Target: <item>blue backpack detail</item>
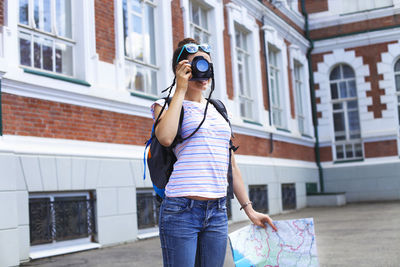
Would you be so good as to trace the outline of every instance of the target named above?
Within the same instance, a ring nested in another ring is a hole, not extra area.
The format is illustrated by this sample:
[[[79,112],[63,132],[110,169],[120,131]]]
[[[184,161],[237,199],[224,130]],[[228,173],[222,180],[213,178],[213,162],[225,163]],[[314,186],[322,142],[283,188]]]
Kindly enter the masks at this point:
[[[183,141],[181,134],[181,129],[184,113],[183,106],[180,115],[179,125],[177,134],[171,146],[167,147],[160,144],[155,134],[155,128],[157,124],[157,120],[153,125],[150,139],[146,142],[143,159],[144,161],[144,172],[143,179],[146,179],[146,161],[147,163],[154,189],[158,200],[161,201],[165,198],[165,187],[173,170],[173,166],[177,159],[172,149],[179,143]],[[228,181],[228,190],[227,194],[229,198],[233,199],[233,190],[231,158],[232,151],[236,151],[238,147],[234,146],[230,139],[229,162],[228,173],[227,177]],[[231,126],[225,106],[220,100],[214,99],[210,99],[209,101],[225,119],[231,128]],[[169,105],[171,98],[164,98]],[[190,135],[192,136],[198,129]]]

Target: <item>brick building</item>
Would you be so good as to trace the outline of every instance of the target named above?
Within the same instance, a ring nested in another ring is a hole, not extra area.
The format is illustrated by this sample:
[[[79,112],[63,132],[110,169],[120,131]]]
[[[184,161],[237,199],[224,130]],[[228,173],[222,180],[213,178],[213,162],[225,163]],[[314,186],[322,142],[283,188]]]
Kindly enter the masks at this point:
[[[143,180],[143,146],[150,133],[152,122],[149,106],[172,81],[171,60],[173,50],[181,39],[189,36],[211,44],[216,81],[214,97],[222,100],[233,115],[232,125],[235,133],[235,144],[241,146],[236,155],[250,196],[258,210],[272,214],[306,206],[306,193],[318,190],[329,192],[346,192],[347,201],[400,199],[399,122],[400,85],[399,0],[242,0],[18,0],[0,0],[0,70],[1,86],[0,135],[0,266],[10,266],[34,258],[115,244],[153,235],[157,230],[157,207],[149,179]],[[235,199],[229,205],[229,217],[233,222],[246,219]]]

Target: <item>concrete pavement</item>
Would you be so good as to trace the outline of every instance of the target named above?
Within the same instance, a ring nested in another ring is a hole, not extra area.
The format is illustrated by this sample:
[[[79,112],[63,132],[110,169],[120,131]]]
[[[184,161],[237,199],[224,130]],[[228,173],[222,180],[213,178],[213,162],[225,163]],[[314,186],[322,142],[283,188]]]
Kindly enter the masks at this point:
[[[321,266],[367,266],[396,267],[400,266],[400,201],[391,202],[369,203],[349,204],[343,207],[315,208],[308,208],[285,214],[270,216],[275,220],[292,219],[314,217],[319,262]],[[132,266],[162,266],[161,251],[158,237],[131,243],[61,256],[38,260],[23,264],[23,266],[41,266],[46,267],[79,266],[113,266],[117,267]],[[228,245],[225,263],[224,267],[233,266],[231,251]],[[248,224],[250,222],[242,222],[229,225],[229,233]]]

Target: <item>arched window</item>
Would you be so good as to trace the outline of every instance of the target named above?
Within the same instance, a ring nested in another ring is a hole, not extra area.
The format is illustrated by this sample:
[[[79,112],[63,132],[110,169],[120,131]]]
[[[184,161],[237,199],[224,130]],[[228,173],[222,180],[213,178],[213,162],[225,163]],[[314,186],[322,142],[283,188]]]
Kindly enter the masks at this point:
[[[395,81],[396,88],[396,92],[398,103],[398,108],[399,124],[400,126],[400,58],[396,63],[394,67]]]
[[[354,70],[349,66],[344,64],[340,64],[331,71],[330,76],[330,86],[333,109],[333,120],[335,136],[335,144],[334,155],[336,160],[349,160],[363,158],[360,129],[357,94]]]

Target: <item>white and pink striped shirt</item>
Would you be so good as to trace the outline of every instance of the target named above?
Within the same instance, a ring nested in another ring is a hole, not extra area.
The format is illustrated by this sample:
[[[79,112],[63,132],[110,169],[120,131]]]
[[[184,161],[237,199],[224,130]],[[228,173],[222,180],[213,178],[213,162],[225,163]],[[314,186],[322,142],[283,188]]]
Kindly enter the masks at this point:
[[[231,130],[227,122],[210,102],[208,109],[206,119],[201,127],[192,137],[177,145],[174,149],[177,160],[174,165],[174,168],[167,185],[165,191],[166,196],[171,197],[196,196],[210,198],[216,198],[225,197],[227,190],[227,174],[229,163],[229,141],[231,137]],[[204,114],[205,104],[184,100],[183,103],[184,113],[184,117],[182,125],[182,138],[189,136],[196,129],[203,118]],[[164,99],[160,99],[151,106],[154,120],[154,106],[156,103],[162,106],[164,103]]]

